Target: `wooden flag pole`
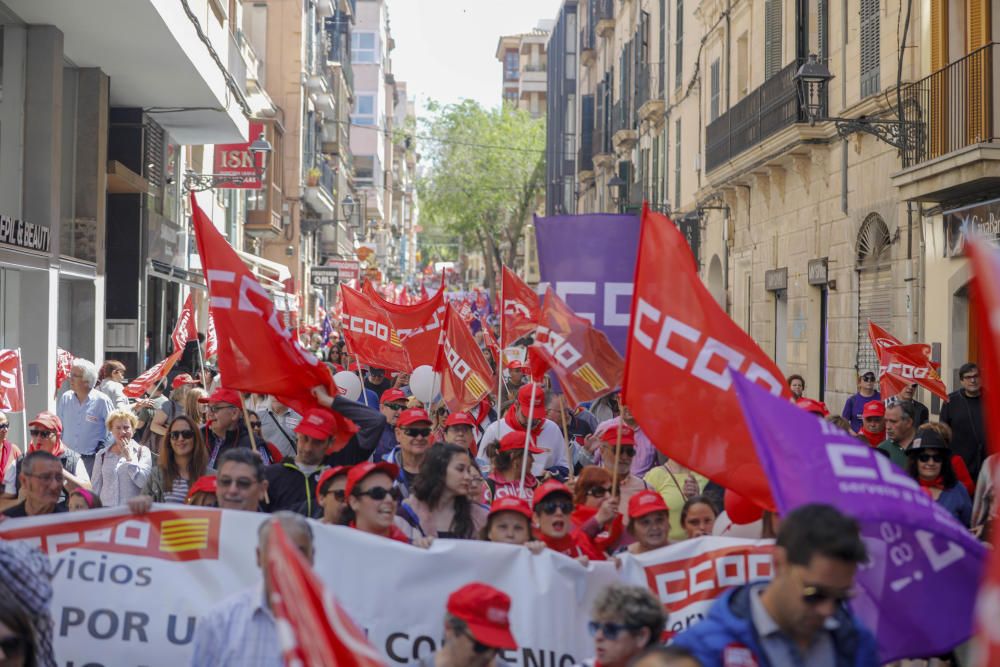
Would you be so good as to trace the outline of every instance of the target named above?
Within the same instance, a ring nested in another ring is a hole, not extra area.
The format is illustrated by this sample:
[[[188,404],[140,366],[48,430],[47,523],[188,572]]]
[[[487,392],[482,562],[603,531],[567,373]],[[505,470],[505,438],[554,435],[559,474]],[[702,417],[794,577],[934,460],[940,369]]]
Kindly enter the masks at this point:
[[[619,421],[617,427],[616,443],[615,448],[613,468],[612,491],[613,497],[618,497],[619,490],[618,489],[618,470],[620,455],[622,436],[622,420],[619,416]]]
[[[519,488],[519,497],[524,498],[524,488],[527,471],[527,463],[529,455],[529,450],[531,445],[532,425],[534,409],[534,401],[536,394],[537,383],[532,380],[532,386],[530,394],[530,402],[526,430],[526,434]]]
[[[567,408],[564,394],[560,394],[560,402],[562,422],[562,428],[567,451],[568,463],[568,480],[571,485],[574,483],[574,472],[573,453],[569,438],[566,412]]]

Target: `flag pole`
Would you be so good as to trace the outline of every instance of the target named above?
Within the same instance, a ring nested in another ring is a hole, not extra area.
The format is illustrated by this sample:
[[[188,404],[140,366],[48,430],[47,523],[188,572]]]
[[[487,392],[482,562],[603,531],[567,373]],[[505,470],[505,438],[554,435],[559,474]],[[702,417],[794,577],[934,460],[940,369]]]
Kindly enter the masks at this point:
[[[359,357],[355,357],[357,365],[357,375],[361,384],[361,396],[365,406],[370,407],[367,396],[364,381],[361,372],[361,362]],[[345,348],[347,351],[349,356],[355,356],[351,351],[349,343],[346,336],[344,338]]]
[[[252,429],[250,425],[249,414],[248,408],[246,406],[243,392],[238,392],[240,397],[240,405],[247,429],[250,437],[251,445],[254,451],[258,451],[255,437]]]
[[[22,429],[22,442],[23,452],[27,452],[29,444],[27,437],[27,422],[28,414],[25,393],[25,388],[23,376],[23,360],[21,348],[17,348],[18,360],[18,368],[20,389],[22,394]],[[58,351],[57,353],[57,365],[58,363]]]
[[[503,333],[503,322],[504,318],[503,311],[503,280],[502,276],[503,266],[501,263],[501,274],[500,287],[498,291],[500,308],[499,347],[499,351],[497,363],[497,373],[498,381],[496,410],[499,418],[502,410],[502,395],[504,358]]]
[[[618,467],[619,463],[622,437],[622,427],[623,421],[620,415],[617,427],[616,443],[615,448],[613,469],[612,490],[613,497],[618,497],[619,493],[618,486]]]
[[[572,447],[570,443],[566,413],[567,407],[565,399],[565,394],[560,394],[561,413],[562,421],[562,428],[567,451],[568,463],[568,482],[572,485],[574,481],[574,468]]]
[[[531,442],[531,433],[534,408],[534,401],[536,394],[537,383],[532,379],[532,386],[530,396],[530,400],[526,430],[526,434],[519,488],[519,497],[524,498],[524,488],[527,471],[527,464]]]

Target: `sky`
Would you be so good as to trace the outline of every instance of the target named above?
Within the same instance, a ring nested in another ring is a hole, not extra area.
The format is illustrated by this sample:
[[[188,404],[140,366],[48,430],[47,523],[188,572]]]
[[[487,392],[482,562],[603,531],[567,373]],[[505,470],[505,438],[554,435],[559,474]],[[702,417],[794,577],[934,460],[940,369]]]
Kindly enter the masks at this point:
[[[516,34],[531,31],[541,19],[555,19],[563,0],[387,0],[391,32],[396,45],[391,55],[395,80],[407,82],[408,94],[417,99],[419,113],[428,98],[451,104],[465,98],[473,99],[488,107],[500,105],[502,81],[501,63],[494,57],[500,35]]]

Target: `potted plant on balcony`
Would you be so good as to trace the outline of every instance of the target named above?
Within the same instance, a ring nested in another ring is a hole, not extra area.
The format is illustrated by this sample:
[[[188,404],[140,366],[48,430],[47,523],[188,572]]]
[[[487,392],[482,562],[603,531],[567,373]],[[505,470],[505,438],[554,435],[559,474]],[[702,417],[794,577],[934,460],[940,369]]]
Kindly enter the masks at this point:
[[[316,167],[311,167],[308,171],[306,175],[306,182],[307,186],[312,187],[318,186],[320,181],[321,173],[320,169]]]

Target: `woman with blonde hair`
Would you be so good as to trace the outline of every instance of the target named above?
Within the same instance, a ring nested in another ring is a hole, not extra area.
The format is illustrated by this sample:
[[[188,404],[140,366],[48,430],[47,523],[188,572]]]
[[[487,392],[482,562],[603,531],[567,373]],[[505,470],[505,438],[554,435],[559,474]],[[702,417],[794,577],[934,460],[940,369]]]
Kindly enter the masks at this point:
[[[113,437],[113,444],[99,451],[95,456],[92,480],[92,489],[105,506],[112,507],[126,504],[128,500],[140,494],[148,479],[152,466],[152,458],[150,450],[133,439],[134,430],[138,422],[134,414],[126,410],[116,410],[107,416],[106,424]]]
[[[200,399],[207,397],[208,393],[200,387],[192,387],[186,393],[183,403],[184,413],[177,416],[187,416],[194,425],[196,429],[200,429],[205,423],[205,414],[207,410],[207,403],[200,402]]]

